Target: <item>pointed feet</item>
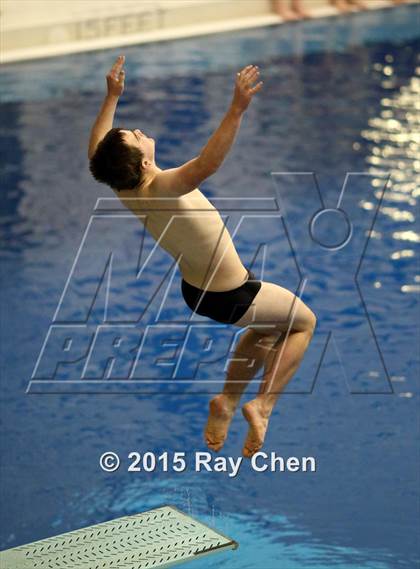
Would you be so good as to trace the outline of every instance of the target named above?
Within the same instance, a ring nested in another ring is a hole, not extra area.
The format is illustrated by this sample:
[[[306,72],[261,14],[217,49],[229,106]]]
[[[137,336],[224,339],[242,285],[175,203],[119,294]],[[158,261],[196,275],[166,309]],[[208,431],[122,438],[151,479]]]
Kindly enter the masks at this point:
[[[238,401],[236,397],[234,398],[224,394],[219,394],[210,401],[209,408],[209,415],[207,425],[205,431],[205,439],[208,447],[217,453],[223,446],[227,436],[231,421],[237,406]]]

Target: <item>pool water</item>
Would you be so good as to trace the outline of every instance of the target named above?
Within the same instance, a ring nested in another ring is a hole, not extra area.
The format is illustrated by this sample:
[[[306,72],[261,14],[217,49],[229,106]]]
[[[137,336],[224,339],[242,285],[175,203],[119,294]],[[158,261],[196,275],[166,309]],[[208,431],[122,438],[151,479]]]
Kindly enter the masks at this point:
[[[283,220],[275,209],[246,222],[248,231],[238,230],[233,238],[243,261],[258,275],[296,291],[305,282],[303,297],[319,316],[317,333],[303,365],[273,414],[265,449],[286,456],[315,456],[317,472],[255,472],[246,462],[235,479],[216,472],[152,473],[102,472],[97,463],[102,452],[112,450],[125,458],[130,451],[186,451],[191,464],[193,451],[205,450],[202,435],[211,388],[194,390],[194,380],[178,389],[157,377],[152,395],[141,382],[129,393],[104,389],[93,394],[79,385],[75,391],[60,389],[74,372],[68,365],[59,369],[54,393],[29,383],[98,197],[113,198],[112,192],[90,179],[86,155],[89,130],[103,97],[104,73],[119,51],[106,51],[3,66],[0,143],[4,165],[2,176],[1,327],[2,502],[0,540],[3,549],[169,503],[199,517],[239,542],[239,549],[195,562],[195,567],[264,568],[412,569],[419,563],[418,342],[418,293],[420,281],[416,256],[420,239],[417,215],[419,164],[419,7],[407,6],[349,16],[126,48],[126,86],[115,124],[142,130],[156,139],[157,163],[162,168],[175,166],[195,156],[218,124],[229,104],[235,72],[249,62],[260,66],[265,86],[247,112],[235,146],[221,169],[200,188],[215,203],[221,198],[278,200]],[[158,251],[137,286],[127,286],[133,239],[143,239],[142,227],[130,216],[118,225],[106,222],[96,241],[98,249],[128,251],[113,276],[113,321],[129,322],[172,265],[170,257]],[[62,321],[78,322],[85,300],[92,297],[100,264],[93,250],[72,280],[73,292],[64,298]],[[328,247],[316,246],[307,229],[320,205],[313,176],[315,171],[325,208],[335,209],[347,173],[353,173],[346,186],[341,208],[348,214],[353,233],[347,245],[335,250],[330,247],[346,238],[343,220],[318,218],[315,236]],[[177,273],[162,321],[181,320],[191,316],[181,297]],[[246,429],[239,412],[222,455],[239,456]],[[223,380],[221,366],[205,366],[200,379]],[[234,231],[242,211],[223,211]],[[159,345],[148,345],[148,357],[159,357]],[[191,343],[186,354],[192,358],[199,345]],[[99,358],[92,372],[94,378],[103,363]],[[98,319],[102,300],[90,316]],[[147,251],[153,242],[145,236]],[[329,334],[331,339],[320,361]]]

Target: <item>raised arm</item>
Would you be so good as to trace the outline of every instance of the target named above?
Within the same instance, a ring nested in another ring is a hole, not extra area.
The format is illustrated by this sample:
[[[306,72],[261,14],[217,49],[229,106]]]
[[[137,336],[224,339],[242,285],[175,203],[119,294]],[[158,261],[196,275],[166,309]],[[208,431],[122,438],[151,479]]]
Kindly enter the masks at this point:
[[[124,72],[123,67],[125,59],[124,56],[119,56],[106,77],[107,83],[107,93],[103,102],[101,108],[92,128],[89,141],[88,156],[90,160],[95,152],[98,143],[104,138],[108,131],[112,129],[114,116],[119,98],[123,92],[124,86]]]
[[[254,95],[261,89],[263,82],[257,82],[259,75],[258,66],[249,65],[237,73],[234,92],[231,104],[220,124],[198,156],[179,167],[163,171],[157,174],[153,184],[159,193],[174,194],[182,195],[193,190],[204,180],[216,172],[223,162],[233,143],[240,126],[243,114],[248,107]]]

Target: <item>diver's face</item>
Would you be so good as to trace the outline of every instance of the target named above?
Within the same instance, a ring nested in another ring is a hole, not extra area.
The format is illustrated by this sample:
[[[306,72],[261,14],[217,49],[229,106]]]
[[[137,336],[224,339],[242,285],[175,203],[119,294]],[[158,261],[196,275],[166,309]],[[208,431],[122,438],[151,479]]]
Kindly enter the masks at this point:
[[[124,137],[127,144],[134,147],[138,148],[142,153],[145,160],[148,160],[153,163],[155,159],[155,143],[154,139],[147,137],[143,132],[138,129],[133,130],[123,130]]]

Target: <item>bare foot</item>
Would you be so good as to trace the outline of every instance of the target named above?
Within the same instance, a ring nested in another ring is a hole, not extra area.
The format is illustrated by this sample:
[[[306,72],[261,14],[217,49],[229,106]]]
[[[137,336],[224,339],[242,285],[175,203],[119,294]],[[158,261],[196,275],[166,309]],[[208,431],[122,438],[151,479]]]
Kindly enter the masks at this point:
[[[279,16],[285,21],[289,21],[296,20],[298,16],[295,12],[285,5],[285,4],[284,0],[276,0],[278,1],[274,1],[273,6],[275,13]]]
[[[330,0],[331,4],[339,11],[342,13],[348,13],[351,9],[350,5],[347,2],[347,0]]]
[[[245,418],[249,424],[249,429],[246,441],[245,442],[243,450],[243,455],[248,458],[249,458],[261,449],[263,445],[268,424],[270,414],[262,409],[261,400],[255,399],[247,403],[243,406],[242,411]]]
[[[278,13],[284,21],[293,21],[298,19],[296,12],[288,9],[282,9],[284,10],[280,10]]]
[[[218,452],[223,446],[227,436],[228,430],[238,402],[238,398],[233,398],[224,394],[219,394],[212,399],[209,404],[209,415],[207,425],[205,431],[205,437],[207,445],[211,450]]]
[[[349,0],[350,6],[352,8],[358,10],[363,10],[367,9],[367,7],[365,3],[363,1],[359,0]]]
[[[311,14],[302,8],[296,8],[294,11],[298,19],[309,19],[312,17]]]
[[[307,19],[311,18],[311,16],[303,7],[300,0],[293,0],[291,4],[292,9],[296,15],[297,20],[298,19]]]

